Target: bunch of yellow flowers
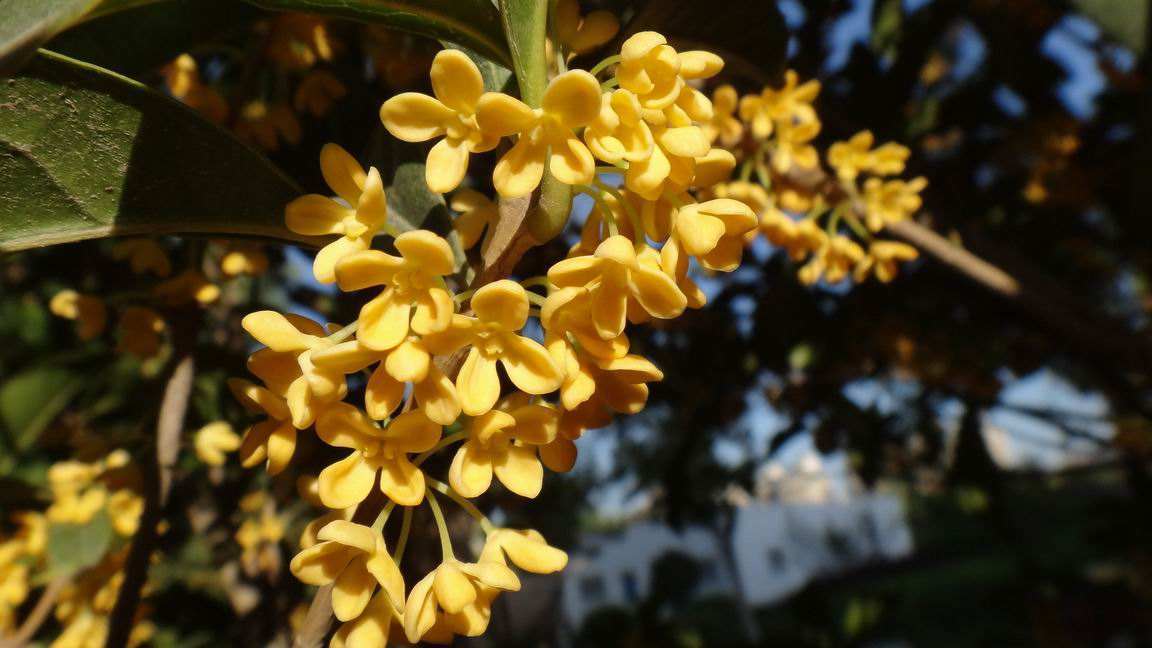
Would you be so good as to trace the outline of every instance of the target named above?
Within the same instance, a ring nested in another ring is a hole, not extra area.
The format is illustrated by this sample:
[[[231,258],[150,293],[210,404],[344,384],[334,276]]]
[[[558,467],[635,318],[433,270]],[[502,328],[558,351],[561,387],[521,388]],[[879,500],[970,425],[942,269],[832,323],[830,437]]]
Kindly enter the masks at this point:
[[[487,629],[494,598],[521,585],[511,566],[543,575],[563,569],[568,557],[533,530],[498,528],[470,501],[490,491],[494,479],[515,495],[534,499],[541,491],[545,470],[570,471],[581,433],[645,408],[649,384],[664,377],[650,360],[631,352],[626,325],[673,318],[707,301],[689,272],[694,263],[714,273],[735,271],[749,242],[760,232],[798,258],[812,256],[801,276],[837,281],[868,258],[882,280],[894,272],[887,263],[903,253],[855,252],[836,228],[856,222],[858,201],[885,222],[912,212],[907,200],[875,193],[907,195],[918,186],[868,188],[859,196],[850,190],[825,229],[812,217],[795,221],[778,208],[820,211],[814,192],[776,190],[773,179],[820,164],[811,142],[820,129],[812,103],[820,86],[789,75],[786,87],[738,100],[733,89],[723,85],[710,100],[699,88],[723,69],[723,59],[705,51],[678,51],[658,32],[640,32],[592,70],[567,70],[553,76],[538,107],[503,93],[486,92],[478,67],[460,50],[441,50],[430,67],[433,96],[409,92],[387,99],[379,114],[391,135],[411,143],[435,140],[427,159],[426,184],[434,193],[454,192],[455,226],[465,247],[476,245],[497,226],[500,210],[485,194],[462,186],[471,157],[512,141],[495,166],[491,182],[502,199],[529,195],[548,174],[594,201],[576,245],[543,276],[465,286],[448,240],[428,230],[398,232],[389,224],[383,178],[335,144],[326,145],[319,156],[323,177],[336,197],[305,195],[286,206],[286,225],[298,234],[335,237],[314,257],[314,278],[347,291],[371,291],[354,323],[324,324],[294,314],[260,311],[245,316],[243,326],[263,347],[250,356],[247,366],[260,382],[232,379],[229,388],[258,421],[245,432],[239,451],[242,463],[281,473],[294,457],[299,433],[313,428],[321,441],[348,453],[321,471],[314,481],[314,497],[331,511],[308,526],[290,569],[305,584],[332,585],[332,610],[342,623],[332,646],[380,645],[401,634],[410,642],[449,643],[454,635],[477,636]],[[428,505],[441,537],[442,563],[408,589],[400,569],[414,508]],[[861,138],[830,153],[837,170],[883,176],[902,169],[906,151],[890,144],[875,150]],[[441,507],[449,499],[477,520],[487,537],[473,562],[457,558]],[[424,472],[423,463],[441,450],[455,453],[443,482]],[[363,403],[349,403],[347,375],[366,372]],[[398,507],[404,514],[394,542],[386,542],[385,527]],[[372,248],[379,233],[391,236],[394,253]],[[383,493],[385,505],[368,510],[375,489]],[[538,320],[541,339],[525,333],[530,319]],[[743,179],[728,182],[741,160]],[[573,46],[560,39],[557,57]]]

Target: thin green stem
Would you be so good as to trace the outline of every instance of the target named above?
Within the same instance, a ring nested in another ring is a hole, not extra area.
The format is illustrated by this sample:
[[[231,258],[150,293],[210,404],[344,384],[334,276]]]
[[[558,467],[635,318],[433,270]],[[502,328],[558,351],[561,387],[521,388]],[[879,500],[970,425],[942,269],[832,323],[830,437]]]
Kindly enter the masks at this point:
[[[491,533],[497,529],[486,516],[469,500],[457,492],[448,485],[432,478],[426,478],[432,488],[452,499],[456,503],[471,516],[478,521],[486,534]]]
[[[742,182],[747,182],[750,180],[756,160],[753,158],[749,158],[741,163],[741,166],[738,179]]]
[[[550,283],[546,275],[539,275],[530,277],[519,282],[522,287],[527,288],[525,289],[539,286],[548,287]]]
[[[616,165],[603,165],[595,167],[595,173],[608,173],[619,174],[627,170],[627,163],[622,161]]]
[[[333,344],[337,344],[345,341],[349,339],[357,332],[359,325],[359,321],[356,321],[342,328],[328,337],[327,340]]]
[[[414,508],[405,506],[404,510],[401,529],[398,538],[396,547],[393,554],[393,558],[394,562],[399,563],[402,559],[410,533],[411,524]]]
[[[457,305],[461,304],[468,300],[475,293],[475,289],[469,289],[456,294],[454,297],[454,301],[455,301]]]
[[[392,500],[386,504],[378,515],[371,528],[378,533],[381,533],[396,505]]]
[[[589,70],[589,72],[592,76],[596,76],[610,66],[619,63],[623,58],[619,55],[612,55],[602,60]]]
[[[601,90],[603,92],[609,91],[617,87],[619,84],[618,80],[614,77],[600,84]]]
[[[546,297],[542,295],[528,291],[526,292],[529,302],[534,305],[542,307],[545,305]]]
[[[869,243],[873,242],[873,236],[859,219],[849,209],[844,211],[844,220],[861,239]]]
[[[576,187],[577,193],[582,193],[592,198],[600,209],[603,221],[607,224],[610,236],[620,235],[615,217],[610,208],[603,199],[602,192],[596,188],[585,185],[580,185]]]
[[[596,186],[613,196],[623,208],[632,226],[635,240],[638,246],[643,245],[645,238],[645,229],[642,221],[639,215],[630,201],[626,200],[622,193],[618,188],[609,185],[599,180],[595,180]]]
[[[455,556],[445,518],[439,504],[434,496],[432,488],[426,488],[426,499],[434,518],[440,538],[442,553],[442,559],[445,561],[454,560]]]

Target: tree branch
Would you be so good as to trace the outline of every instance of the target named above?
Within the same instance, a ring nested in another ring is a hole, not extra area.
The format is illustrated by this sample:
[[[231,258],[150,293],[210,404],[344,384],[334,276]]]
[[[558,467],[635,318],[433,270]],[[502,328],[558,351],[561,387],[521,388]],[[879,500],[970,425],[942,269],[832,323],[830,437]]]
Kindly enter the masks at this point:
[[[28,645],[31,640],[49,616],[60,594],[70,582],[70,578],[66,576],[54,578],[44,589],[32,610],[21,625],[18,631],[11,637],[0,640],[0,648],[23,648]]]
[[[116,648],[126,645],[135,620],[143,588],[146,583],[151,556],[158,536],[157,530],[172,487],[174,471],[180,447],[180,439],[194,381],[195,367],[193,356],[189,353],[183,356],[172,371],[164,390],[158,419],[156,443],[156,465],[153,471],[147,471],[148,478],[145,487],[145,505],[124,566],[124,577],[111,613],[105,647]]]

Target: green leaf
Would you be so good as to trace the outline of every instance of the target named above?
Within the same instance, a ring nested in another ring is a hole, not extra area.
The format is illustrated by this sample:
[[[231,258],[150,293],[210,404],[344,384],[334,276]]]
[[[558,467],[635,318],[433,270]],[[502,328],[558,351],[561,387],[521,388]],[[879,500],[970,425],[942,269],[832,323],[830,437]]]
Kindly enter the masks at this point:
[[[1138,55],[1142,54],[1146,46],[1146,29],[1149,7],[1149,0],[1072,0],[1072,4],[1077,10],[1098,23],[1109,36]]]
[[[522,100],[534,107],[539,107],[547,82],[545,38],[547,28],[547,12],[549,3],[542,0],[499,0],[504,28]]]
[[[57,36],[46,45],[48,49],[134,78],[156,69],[194,46],[229,30],[244,29],[262,13],[257,9],[228,0],[169,0],[90,20]]]
[[[7,438],[12,445],[9,451],[19,453],[31,445],[51,422],[59,415],[81,388],[84,382],[83,377],[67,367],[39,366],[27,370],[5,381],[0,387],[0,419],[7,433]]]
[[[47,556],[49,569],[53,576],[66,576],[96,564],[107,551],[114,537],[114,533],[110,518],[105,510],[101,510],[86,524],[51,524],[48,529],[47,548]]]
[[[100,0],[0,0],[0,71],[0,75],[10,74],[31,57],[39,46],[70,25],[83,17]]]
[[[0,252],[116,235],[209,234],[264,237],[313,244],[315,240],[288,232],[283,223],[283,206],[299,193],[298,187],[262,156],[176,102],[120,75],[58,55],[45,53],[35,58],[19,76],[0,85],[0,198]]]
[[[511,59],[502,34],[499,14],[489,0],[246,0],[252,4],[270,10],[306,12],[310,14],[350,19],[361,22],[383,24],[395,29],[453,42],[473,50],[485,57],[510,65]]]
[[[725,73],[762,83],[782,74],[786,59],[788,36],[787,29],[776,2],[767,0],[719,0],[697,1],[675,0],[649,0],[628,24],[618,39],[618,43],[628,36],[641,31],[652,30],[662,33],[679,49],[706,49],[722,56],[726,62]]]

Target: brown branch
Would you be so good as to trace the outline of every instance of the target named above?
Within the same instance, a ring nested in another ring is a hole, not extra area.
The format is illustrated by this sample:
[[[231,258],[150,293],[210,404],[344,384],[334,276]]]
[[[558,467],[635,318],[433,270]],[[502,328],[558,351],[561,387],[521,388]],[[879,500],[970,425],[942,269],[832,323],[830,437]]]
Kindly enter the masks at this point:
[[[135,620],[143,588],[146,583],[151,556],[158,536],[157,527],[161,519],[172,487],[174,471],[180,447],[180,440],[195,375],[195,364],[192,354],[182,356],[172,372],[165,387],[158,418],[156,444],[156,465],[154,471],[147,471],[148,480],[145,486],[145,505],[124,566],[124,576],[110,617],[108,634],[104,645],[108,648],[116,648],[126,645]]]
[[[333,615],[331,602],[333,585],[329,584],[319,588],[311,603],[303,623],[293,639],[293,648],[321,648],[324,639],[332,625]]]
[[[49,616],[59,596],[70,582],[70,578],[66,576],[61,576],[50,581],[41,594],[35,605],[18,630],[12,637],[0,640],[0,648],[23,648],[28,645],[31,640]]]

